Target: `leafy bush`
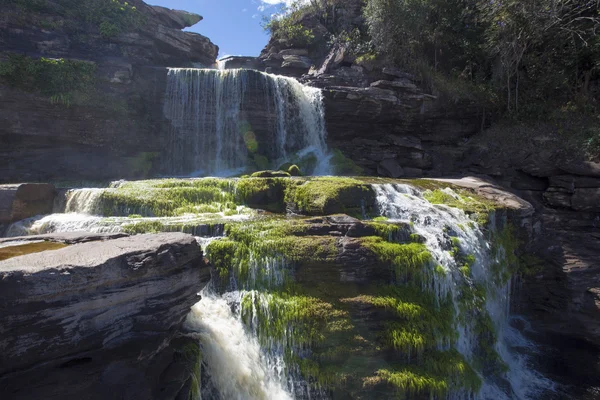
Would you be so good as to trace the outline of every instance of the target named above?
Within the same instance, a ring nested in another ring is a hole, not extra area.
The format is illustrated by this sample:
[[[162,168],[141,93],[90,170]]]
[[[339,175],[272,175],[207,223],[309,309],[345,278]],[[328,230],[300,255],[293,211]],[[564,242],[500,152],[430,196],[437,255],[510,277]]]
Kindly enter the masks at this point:
[[[281,13],[276,14],[263,21],[263,28],[275,38],[285,40],[296,46],[304,46],[312,44],[315,40],[315,36],[313,30],[302,25],[302,17],[311,11],[311,5],[298,2],[294,2],[289,8],[284,8]]]

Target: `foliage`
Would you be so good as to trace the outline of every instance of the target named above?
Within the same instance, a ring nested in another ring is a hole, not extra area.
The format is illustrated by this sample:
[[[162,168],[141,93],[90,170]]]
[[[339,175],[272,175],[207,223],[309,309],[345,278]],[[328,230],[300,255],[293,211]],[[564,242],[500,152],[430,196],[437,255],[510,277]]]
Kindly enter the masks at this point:
[[[483,85],[482,93],[495,92],[487,98],[493,101],[502,94],[507,112],[519,114],[532,103],[548,102],[547,98],[557,98],[564,102],[574,99],[584,102],[591,102],[590,82],[600,74],[600,41],[598,33],[600,26],[599,4],[595,1],[549,0],[468,1],[464,0],[406,0],[402,1],[368,0],[364,12],[367,26],[376,50],[390,61],[415,73],[436,91],[444,81],[455,82],[461,81],[474,83],[476,88]],[[443,73],[437,82],[426,76]]]
[[[39,92],[43,95],[49,97],[52,103],[58,103],[69,106],[76,93],[91,90],[94,84],[96,67],[95,63],[77,60],[40,58],[36,59],[16,54],[8,54],[7,59],[0,63],[0,78],[5,81],[11,86],[30,92]]]
[[[263,21],[263,28],[275,38],[288,41],[291,45],[300,46],[306,46],[312,44],[315,39],[314,33],[312,29],[304,27],[301,22],[304,15],[313,10],[312,4],[306,4],[300,1],[296,1],[287,8],[285,8],[280,12]]]
[[[4,0],[16,5],[20,9],[26,12],[49,12],[67,18],[77,19],[84,23],[94,26],[105,39],[111,39],[116,36],[125,31],[132,31],[140,29],[146,19],[140,14],[135,6],[130,5],[127,1],[115,0],[57,0],[54,2],[50,2],[42,0]]]

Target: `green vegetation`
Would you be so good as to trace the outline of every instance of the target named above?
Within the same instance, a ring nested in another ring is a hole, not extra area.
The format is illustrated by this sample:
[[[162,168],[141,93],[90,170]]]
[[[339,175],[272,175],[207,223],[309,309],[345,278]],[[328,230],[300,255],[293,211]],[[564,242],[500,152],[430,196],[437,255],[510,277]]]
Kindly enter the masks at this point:
[[[308,215],[323,215],[339,213],[361,216],[363,212],[363,208],[369,208],[375,203],[375,195],[370,185],[365,184],[358,180],[349,178],[339,178],[324,177],[320,178],[313,178],[300,185],[289,188],[286,197],[286,202],[293,204],[301,212]]]
[[[312,9],[311,5],[298,2],[294,2],[291,6],[280,13],[274,15],[267,19],[263,20],[263,28],[273,36],[278,39],[287,41],[291,46],[305,46],[310,45],[314,42],[315,38],[313,30],[309,28],[305,28],[301,23],[303,16]]]
[[[130,5],[127,1],[113,0],[88,0],[84,1],[76,0],[56,0],[52,2],[41,0],[7,0],[9,4],[13,4],[20,10],[27,12],[49,13],[66,18],[78,20],[83,24],[75,30],[78,31],[84,30],[90,25],[96,28],[101,35],[106,39],[111,39],[125,31],[134,31],[141,28],[146,19],[140,14],[135,6]]]
[[[423,282],[430,273],[432,268],[433,259],[426,246],[419,243],[402,244],[389,242],[379,237],[365,237],[361,239],[362,246],[372,251],[377,257],[380,262],[390,265],[395,270],[396,279],[398,283],[412,282],[416,283]]]
[[[100,200],[104,216],[126,216],[132,214],[137,214],[148,217],[162,217],[182,215],[188,213],[215,213],[233,211],[237,209],[232,182],[228,180],[207,178],[195,180],[180,180],[174,179],[125,182],[118,187],[105,190],[102,194]]]
[[[69,106],[73,100],[74,95],[91,90],[95,82],[96,65],[90,62],[75,60],[42,58],[36,59],[16,54],[8,54],[6,59],[0,63],[0,78],[11,86],[29,92],[38,92],[42,95],[49,97],[52,103]]]
[[[332,165],[334,175],[341,176],[359,176],[364,175],[364,169],[356,165],[351,159],[346,157],[340,150],[336,149],[332,151],[332,157],[330,161],[331,167]]]
[[[423,193],[424,198],[433,204],[443,204],[451,207],[460,209],[473,218],[481,227],[485,227],[489,221],[489,217],[496,207],[492,201],[477,197],[472,193],[465,189],[440,189],[428,190]]]
[[[599,73],[600,46],[596,32],[600,24],[597,2],[563,2],[559,4],[553,0],[533,1],[504,1],[500,2],[452,0],[436,0],[391,2],[384,0],[368,0],[365,9],[366,22],[373,44],[379,53],[386,56],[391,61],[426,78],[427,74],[440,76],[458,82],[487,86],[495,98],[502,96],[507,112],[524,112],[531,103],[547,103],[548,99],[556,97],[565,102],[575,97],[585,102],[589,100],[589,81]],[[437,85],[434,80],[428,79],[434,90]]]
[[[458,352],[453,350],[443,352],[439,351],[432,353],[424,368],[400,366],[394,369],[382,369],[377,371],[376,375],[365,380],[365,385],[369,387],[381,385],[387,385],[393,387],[397,393],[397,398],[401,399],[416,395],[426,395],[432,398],[445,398],[450,391],[460,389],[475,393],[480,389],[482,382],[477,374]]]

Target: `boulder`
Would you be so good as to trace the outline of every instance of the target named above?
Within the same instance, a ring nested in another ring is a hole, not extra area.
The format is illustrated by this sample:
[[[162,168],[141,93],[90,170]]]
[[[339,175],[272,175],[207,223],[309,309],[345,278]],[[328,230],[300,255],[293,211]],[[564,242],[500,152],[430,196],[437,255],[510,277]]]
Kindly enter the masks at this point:
[[[304,69],[308,70],[312,65],[312,60],[309,58],[304,56],[290,55],[283,55],[283,62],[281,65],[282,68],[295,68]]]
[[[280,55],[285,56],[293,55],[296,56],[308,56],[308,50],[304,48],[293,48],[291,49],[284,49],[280,51],[279,52]]]
[[[160,398],[175,398],[189,378],[189,369],[182,370],[178,385],[173,386],[173,380],[164,381],[165,371],[172,370],[178,350],[174,341],[191,306],[198,301],[197,294],[210,279],[210,271],[193,236],[178,233],[143,235],[73,245],[61,249],[26,255],[0,262],[0,329],[0,397],[15,399],[99,399],[156,398],[168,388],[169,393]]]
[[[199,22],[204,18],[200,15],[181,10],[172,10],[164,7],[158,6],[150,6],[154,12],[156,17],[160,20],[162,24],[169,27],[173,29],[182,29],[193,26]]]
[[[55,189],[53,185],[47,184],[17,184],[13,185],[0,185],[0,224],[6,224],[38,215],[51,213],[55,196]]]
[[[404,176],[405,174],[403,169],[398,162],[394,159],[386,159],[381,162],[378,167],[378,172],[380,175],[392,178],[399,178]]]
[[[580,189],[575,189],[571,201],[571,207],[577,211],[592,212],[600,212],[600,188],[584,188]]]

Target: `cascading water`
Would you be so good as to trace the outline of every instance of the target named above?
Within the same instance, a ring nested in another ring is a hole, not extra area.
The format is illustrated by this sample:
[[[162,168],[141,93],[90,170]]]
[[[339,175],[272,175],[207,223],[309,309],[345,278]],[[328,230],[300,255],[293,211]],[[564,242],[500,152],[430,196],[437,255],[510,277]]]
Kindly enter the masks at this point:
[[[306,162],[311,173],[318,175],[327,174],[329,170],[322,95],[320,90],[302,85],[294,79],[250,70],[178,69],[169,69],[164,109],[165,116],[171,123],[168,154],[164,169],[168,174],[182,176],[216,175],[225,176],[245,171],[251,166],[261,169],[278,167],[282,163],[290,161],[297,162],[312,155],[313,162]]]
[[[488,313],[498,333],[495,349],[502,360],[508,367],[506,378],[510,385],[510,391],[503,390],[495,382],[485,379],[482,388],[475,398],[484,400],[493,399],[542,399],[544,391],[553,391],[553,383],[529,368],[525,358],[510,351],[510,347],[535,348],[518,331],[509,325],[510,309],[511,279],[501,282],[494,278],[493,264],[503,262],[494,258],[491,249],[491,244],[478,227],[462,210],[441,205],[434,205],[424,199],[419,191],[411,186],[399,184],[387,184],[385,185],[374,185],[381,214],[393,221],[407,221],[411,223],[418,234],[425,238],[425,242],[437,263],[444,268],[446,274],[432,274],[433,279],[428,290],[434,291],[438,298],[444,298],[450,292],[456,311],[460,312],[459,301],[463,285],[482,285],[487,293],[484,312]],[[469,361],[473,361],[477,339],[472,321],[464,319],[456,326],[459,335],[456,345],[457,350]],[[464,254],[474,255],[474,261],[470,266],[470,277],[465,277],[447,245],[445,238],[448,232],[460,240],[456,242]],[[459,198],[451,189],[444,189],[447,195]],[[496,257],[500,259],[503,255],[501,248]]]
[[[203,299],[194,306],[186,321],[186,325],[189,330],[196,331],[203,346],[203,357],[209,368],[213,383],[221,399],[242,400],[254,399],[259,400],[291,400],[292,396],[285,390],[282,380],[282,368],[269,368],[265,355],[261,350],[258,340],[247,331],[240,317],[233,312],[227,299],[212,294],[210,289],[205,289],[201,294]],[[238,297],[231,302],[239,303],[239,294],[234,292],[228,295]]]

